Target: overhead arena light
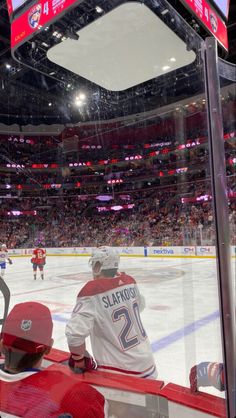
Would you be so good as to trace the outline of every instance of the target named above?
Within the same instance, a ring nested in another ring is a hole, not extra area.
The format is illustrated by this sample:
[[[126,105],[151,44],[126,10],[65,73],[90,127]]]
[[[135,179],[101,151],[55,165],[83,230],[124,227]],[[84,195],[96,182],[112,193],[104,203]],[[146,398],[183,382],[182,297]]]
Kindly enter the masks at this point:
[[[115,91],[122,91],[162,75],[164,71],[169,72],[188,65],[195,60],[195,52],[186,50],[186,44],[157,16],[145,5],[136,2],[128,2],[114,9],[77,32],[79,40],[68,39],[53,47],[46,52],[50,61],[108,90]]]
[[[95,8],[97,13],[99,14],[103,13],[103,9],[99,6],[96,6]]]
[[[85,103],[83,101],[78,98],[76,98],[75,101],[75,105],[79,107],[83,105]]]

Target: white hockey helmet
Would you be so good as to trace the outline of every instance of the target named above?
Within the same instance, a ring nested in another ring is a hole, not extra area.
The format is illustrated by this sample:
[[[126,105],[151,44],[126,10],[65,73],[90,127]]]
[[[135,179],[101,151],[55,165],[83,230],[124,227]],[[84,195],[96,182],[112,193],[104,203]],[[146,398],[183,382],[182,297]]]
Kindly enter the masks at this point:
[[[101,271],[112,270],[117,270],[119,266],[120,257],[118,252],[115,248],[107,246],[103,246],[93,249],[89,263],[92,268],[94,276],[100,275]]]
[[[7,248],[6,244],[1,244],[1,248],[7,249]]]

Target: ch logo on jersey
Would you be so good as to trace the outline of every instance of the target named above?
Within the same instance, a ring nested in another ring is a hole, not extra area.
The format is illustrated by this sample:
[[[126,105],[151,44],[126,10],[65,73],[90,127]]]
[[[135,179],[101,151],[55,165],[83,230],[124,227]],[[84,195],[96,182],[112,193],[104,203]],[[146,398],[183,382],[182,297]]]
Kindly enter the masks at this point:
[[[21,325],[21,329],[24,331],[28,331],[30,330],[32,325],[32,321],[30,320],[22,320]]]
[[[42,7],[42,5],[40,4],[38,4],[36,5],[30,9],[28,16],[28,22],[31,28],[34,29],[38,27],[41,15]]]

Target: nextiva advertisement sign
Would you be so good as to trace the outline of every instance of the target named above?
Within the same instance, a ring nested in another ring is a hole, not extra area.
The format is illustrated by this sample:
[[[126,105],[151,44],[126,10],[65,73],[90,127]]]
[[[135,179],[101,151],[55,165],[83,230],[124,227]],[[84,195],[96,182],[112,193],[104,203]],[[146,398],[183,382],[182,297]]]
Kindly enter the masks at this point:
[[[173,247],[149,247],[148,250],[148,255],[165,256],[169,256],[177,254]]]

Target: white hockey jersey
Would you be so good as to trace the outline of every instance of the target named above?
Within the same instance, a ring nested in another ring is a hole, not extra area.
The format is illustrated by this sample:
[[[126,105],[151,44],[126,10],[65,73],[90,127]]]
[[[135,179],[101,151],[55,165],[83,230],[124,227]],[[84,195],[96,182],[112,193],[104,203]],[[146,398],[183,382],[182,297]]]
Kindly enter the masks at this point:
[[[0,250],[0,265],[6,263],[7,260],[9,259],[8,252],[4,250]]]
[[[76,304],[71,317],[66,327],[66,334],[69,347],[74,354],[80,354],[79,347],[85,342],[85,338],[90,335],[93,354],[98,365],[98,370],[124,374],[132,376],[153,378],[157,378],[155,363],[149,340],[147,336],[140,317],[140,311],[142,308],[142,299],[135,280],[131,277],[123,273],[116,277],[92,280],[85,285],[78,295]]]

